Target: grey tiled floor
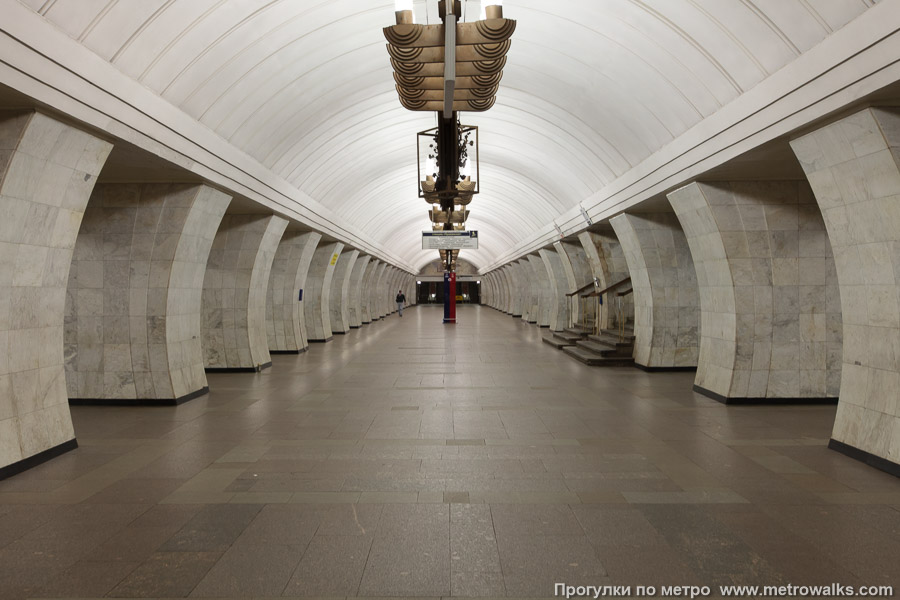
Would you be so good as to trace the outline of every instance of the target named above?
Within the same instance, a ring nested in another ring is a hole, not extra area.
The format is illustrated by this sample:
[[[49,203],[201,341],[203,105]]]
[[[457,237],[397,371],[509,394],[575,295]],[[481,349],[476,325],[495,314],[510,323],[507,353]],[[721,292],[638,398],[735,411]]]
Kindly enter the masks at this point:
[[[73,408],[80,449],[0,484],[0,596],[4,599],[82,597],[223,597],[476,596],[551,597],[556,582],[574,585],[865,584],[900,585],[900,481],[826,449],[834,407],[726,407],[691,392],[693,374],[588,368],[540,342],[540,330],[487,308],[461,307],[457,326],[442,326],[440,308],[422,307],[351,332],[300,356],[275,356],[273,368],[260,374],[210,375],[210,395],[176,408]]]

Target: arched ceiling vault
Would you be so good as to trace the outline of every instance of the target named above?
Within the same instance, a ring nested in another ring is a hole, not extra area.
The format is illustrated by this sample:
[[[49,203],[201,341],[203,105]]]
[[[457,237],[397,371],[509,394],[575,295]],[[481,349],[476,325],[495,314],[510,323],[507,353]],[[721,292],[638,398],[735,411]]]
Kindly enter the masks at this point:
[[[482,267],[581,202],[865,11],[876,0],[553,0],[506,0],[503,11],[518,22],[496,106],[486,114],[463,114],[464,122],[480,126],[481,194],[472,202],[469,229],[479,229],[481,250],[466,253],[466,260]],[[22,0],[26,5],[119,69],[363,232],[375,244],[419,267],[433,259],[433,252],[421,251],[420,232],[429,228],[426,203],[415,197],[415,132],[435,126],[435,116],[405,111],[397,100],[381,28],[393,23],[393,0]],[[436,0],[416,0],[417,19],[436,18]],[[463,0],[469,20],[480,12],[480,2]]]

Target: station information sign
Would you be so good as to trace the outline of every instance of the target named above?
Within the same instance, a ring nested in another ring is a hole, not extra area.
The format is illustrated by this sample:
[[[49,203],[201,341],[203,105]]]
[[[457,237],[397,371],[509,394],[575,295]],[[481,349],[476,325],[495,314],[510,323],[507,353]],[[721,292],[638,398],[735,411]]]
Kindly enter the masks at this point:
[[[422,233],[422,250],[474,250],[478,249],[478,231],[428,231]]]

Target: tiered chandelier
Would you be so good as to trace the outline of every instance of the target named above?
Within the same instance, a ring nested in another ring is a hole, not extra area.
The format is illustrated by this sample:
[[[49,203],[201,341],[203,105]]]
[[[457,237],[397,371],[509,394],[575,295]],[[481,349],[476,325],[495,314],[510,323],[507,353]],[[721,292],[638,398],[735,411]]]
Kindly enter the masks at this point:
[[[468,207],[474,195],[479,193],[478,128],[461,124],[457,113],[465,111],[484,112],[494,105],[516,21],[503,18],[501,0],[486,0],[483,20],[459,23],[462,13],[460,0],[441,0],[438,4],[442,25],[421,25],[414,22],[411,0],[397,0],[396,25],[384,29],[400,102],[407,110],[438,112],[438,127],[418,133],[419,166],[418,193],[430,206],[428,213],[434,231],[464,231],[469,212]],[[439,250],[447,272],[455,272],[458,249]]]

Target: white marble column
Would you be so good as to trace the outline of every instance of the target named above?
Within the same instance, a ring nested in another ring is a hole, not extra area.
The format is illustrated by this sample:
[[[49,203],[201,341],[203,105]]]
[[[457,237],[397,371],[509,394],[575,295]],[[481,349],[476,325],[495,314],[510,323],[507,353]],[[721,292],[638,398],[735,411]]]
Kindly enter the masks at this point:
[[[389,265],[385,273],[382,284],[382,289],[381,311],[385,317],[393,313],[396,309],[395,301],[397,288],[395,282],[397,275],[397,271],[395,267]]]
[[[306,286],[309,293],[304,300],[304,313],[310,342],[324,343],[329,341],[333,338],[331,326],[331,314],[330,310],[332,281],[336,266],[344,245],[339,242],[326,242],[319,245],[316,250],[309,269]]]
[[[359,254],[359,250],[352,250],[341,253],[333,273],[332,282],[330,308],[331,326],[332,332],[338,334],[346,334],[350,329],[349,309],[350,305],[350,283],[353,267]]]
[[[701,340],[695,389],[724,402],[820,399],[837,397],[840,373],[841,319],[835,267],[821,215],[806,181],[750,181],[746,182],[694,183],[668,194],[688,241],[697,275],[701,310]]]
[[[371,285],[369,291],[370,296],[369,301],[370,314],[372,321],[376,321],[380,319],[384,316],[382,312],[383,288],[382,290],[384,276],[389,266],[382,262],[378,266],[373,274]]]
[[[550,305],[552,301],[551,285],[547,271],[542,258],[538,255],[531,254],[527,257],[529,265],[533,274],[533,288],[535,296],[534,302],[535,308],[534,320],[539,327],[549,327],[550,323]]]
[[[372,320],[371,308],[372,294],[372,288],[378,269],[382,263],[377,259],[371,259],[367,267],[363,279],[363,283],[360,294],[360,300],[362,315],[362,324],[369,324]]]
[[[521,318],[522,314],[522,297],[519,290],[519,278],[517,277],[518,269],[514,267],[514,263],[509,263],[502,268],[502,272],[507,282],[507,298],[508,314],[514,318]]]
[[[632,215],[624,213],[609,220],[624,251],[634,290],[635,322],[635,362],[640,366],[654,370],[696,368],[699,354],[700,301],[695,269],[686,237],[674,212]]]
[[[828,290],[829,300],[840,299],[843,318],[843,352],[839,402],[830,446],[900,476],[900,108],[866,108],[795,140],[791,144],[809,180],[822,213],[834,254],[839,290]],[[821,243],[815,238],[815,248],[804,243],[807,253],[821,254]]]
[[[271,365],[266,334],[266,301],[271,266],[287,223],[285,219],[272,215],[226,215],[222,221],[212,246],[203,282],[201,331],[206,370],[211,371],[258,371]]]
[[[601,233],[583,232],[577,236],[582,245],[592,277],[600,282],[601,291],[629,277],[628,267],[621,245],[610,229]],[[632,295],[618,296],[620,292],[626,291],[630,286],[626,283],[604,295],[599,320],[601,329],[614,328],[618,327],[619,311],[617,306],[621,303],[621,313],[627,325],[633,321],[634,309]]]
[[[303,352],[308,348],[308,336],[304,312],[304,304],[300,297],[301,290],[306,294],[305,288],[309,267],[321,235],[314,232],[304,232],[287,230],[279,244],[272,266],[267,295],[267,336],[270,353],[284,353],[295,354]]]
[[[549,327],[552,331],[562,331],[567,327],[568,317],[568,306],[565,295],[568,290],[568,281],[562,261],[557,251],[543,248],[539,253],[546,269],[550,286],[549,305],[548,309]]]
[[[583,246],[579,240],[579,243],[565,242],[557,242],[558,248],[561,252],[560,256],[563,261],[564,269],[567,265],[571,272],[570,287],[566,294],[571,294],[594,281],[594,277]],[[574,296],[567,296],[566,300],[572,315],[572,324],[582,323],[585,317],[584,312],[579,296],[588,292],[584,291]],[[588,291],[603,288],[589,288]],[[570,277],[567,269],[567,279]]]
[[[364,255],[358,257],[354,264],[350,277],[348,314],[349,326],[352,329],[361,328],[363,321],[363,312],[362,305],[364,277],[372,257],[368,255]]]
[[[0,265],[0,441],[0,475],[9,476],[77,446],[67,400],[63,350],[63,339],[66,286],[74,245],[83,214],[97,177],[112,147],[108,143],[38,112],[0,113]]]
[[[520,290],[522,294],[522,320],[531,324],[537,324],[539,290],[531,265],[527,257],[523,257],[514,263],[518,271]]]
[[[66,298],[65,352],[68,395],[72,404],[177,404],[208,392],[200,334],[202,284],[212,242],[231,197],[202,184],[100,184],[94,188],[75,245]]]

